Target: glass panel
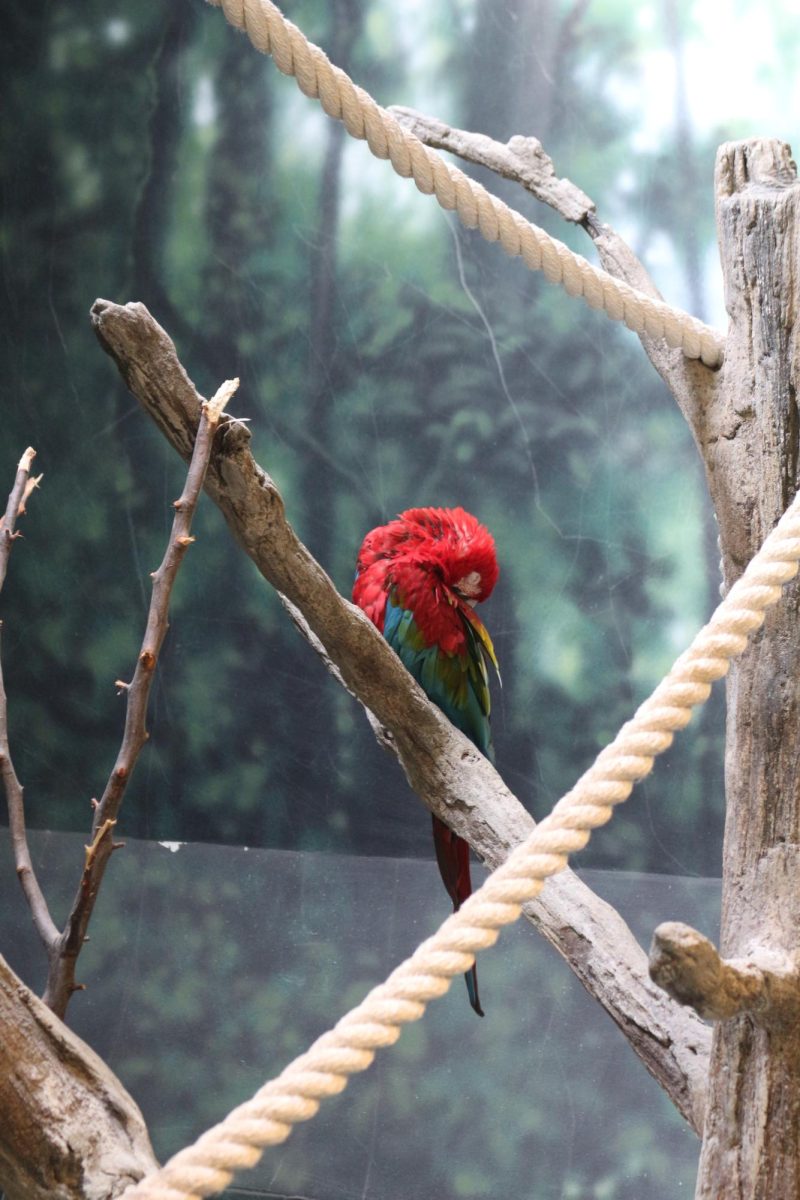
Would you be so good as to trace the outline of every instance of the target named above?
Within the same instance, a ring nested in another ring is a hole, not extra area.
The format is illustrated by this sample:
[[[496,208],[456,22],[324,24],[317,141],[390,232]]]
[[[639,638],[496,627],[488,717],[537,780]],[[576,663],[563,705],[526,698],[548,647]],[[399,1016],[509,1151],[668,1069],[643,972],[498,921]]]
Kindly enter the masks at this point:
[[[111,864],[78,975],[89,987],[70,1004],[72,1026],[108,1061],[142,1106],[159,1158],[179,1150],[256,1090],[352,1006],[438,925],[448,909],[434,863],[188,844],[175,848],[132,840]],[[586,995],[562,961],[525,922],[519,922],[478,960],[485,1020],[472,1014],[461,980],[390,1048],[282,1146],[269,1150],[257,1169],[240,1177],[230,1195],[302,1196],[314,1200],[428,1200],[432,1197],[569,1197],[578,1200],[671,1200],[691,1192],[699,1144],[606,1015]],[[581,873],[585,881],[620,910],[645,945],[660,920],[683,919],[715,938],[718,919],[718,880],[591,871]],[[0,944],[13,968],[34,986],[43,978],[41,953],[9,865],[11,847],[0,838]],[[83,842],[77,835],[41,833],[33,836],[33,856],[57,905],[67,900],[82,862]]]

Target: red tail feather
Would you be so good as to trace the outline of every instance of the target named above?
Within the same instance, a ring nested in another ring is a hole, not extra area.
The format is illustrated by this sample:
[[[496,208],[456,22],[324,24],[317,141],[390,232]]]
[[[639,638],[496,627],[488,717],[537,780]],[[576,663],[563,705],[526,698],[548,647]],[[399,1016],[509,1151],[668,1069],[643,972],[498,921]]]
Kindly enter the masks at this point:
[[[454,911],[458,911],[462,903],[470,896],[472,892],[468,843],[450,829],[447,825],[434,815],[432,819],[436,857],[442,879],[453,903]],[[484,1015],[479,999],[476,968],[474,964],[465,975],[470,1002],[475,1012],[480,1016]]]

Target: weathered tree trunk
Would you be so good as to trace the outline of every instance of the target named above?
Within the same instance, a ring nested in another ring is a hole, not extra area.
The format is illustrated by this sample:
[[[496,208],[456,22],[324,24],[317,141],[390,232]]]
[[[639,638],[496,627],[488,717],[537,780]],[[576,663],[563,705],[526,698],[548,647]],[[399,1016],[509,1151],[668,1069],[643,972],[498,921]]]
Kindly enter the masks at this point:
[[[780,1200],[800,1197],[800,1026],[798,1020],[797,946],[800,923],[800,669],[798,611],[800,585],[790,585],[744,657],[734,664],[729,677],[726,765],[727,812],[725,842],[721,951],[725,958],[739,958],[778,974],[787,985],[767,995],[762,1008],[717,1023],[713,1046],[709,1098],[697,1193],[702,1200]],[[800,296],[800,188],[788,146],[776,141],[755,140],[723,145],[717,156],[716,187],[718,226],[730,324],[720,388],[703,447],[711,492],[719,522],[725,584],[730,586],[796,493],[798,457],[797,369],[796,350]]]
[[[0,1188],[10,1200],[111,1200],[157,1166],[142,1115],[131,1097],[103,1061],[47,1008],[16,976],[0,956]]]

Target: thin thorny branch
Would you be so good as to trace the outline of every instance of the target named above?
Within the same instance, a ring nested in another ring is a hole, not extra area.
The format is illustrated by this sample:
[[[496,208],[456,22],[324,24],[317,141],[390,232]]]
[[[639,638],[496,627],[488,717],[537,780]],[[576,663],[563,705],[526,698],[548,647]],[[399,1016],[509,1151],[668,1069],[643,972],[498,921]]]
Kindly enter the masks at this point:
[[[114,841],[113,835],[123,797],[140,752],[149,735],[146,730],[147,705],[155,669],[168,626],[168,608],[173,584],[186,551],[194,539],[190,535],[191,525],[210,459],[214,436],[224,407],[238,385],[236,380],[223,383],[213,400],[203,403],[193,451],[182,495],[174,503],[175,513],[171,532],[162,563],[152,575],[153,586],[146,627],[133,678],[129,683],[116,683],[127,695],[126,716],[121,747],[101,798],[95,805],[90,844],[86,847],[85,860],[79,884],[67,921],[50,953],[50,965],[44,1000],[56,1014],[63,1017],[71,995],[82,986],[75,983],[76,963],[83,945],[100,886],[111,854],[123,844]]]
[[[224,382],[213,399],[202,405],[198,430],[183,492],[174,504],[175,514],[169,541],[160,567],[152,574],[153,588],[145,632],[132,681],[117,684],[127,695],[125,726],[120,750],[100,801],[94,801],[94,817],[79,884],[66,924],[60,932],[54,923],[32,866],[25,829],[23,793],[9,754],[6,695],[0,670],[0,765],[6,796],[17,872],[37,930],[48,952],[49,970],[44,1000],[57,1015],[63,1018],[71,995],[82,987],[75,982],[76,966],[110,855],[123,844],[113,840],[113,833],[126,788],[141,750],[148,737],[145,722],[150,691],[157,661],[168,627],[169,601],[176,576],[188,546],[193,542],[190,529],[211,456],[214,437],[224,409],[239,380]],[[29,475],[34,452],[29,449],[21,460],[6,511],[0,523],[0,587],[5,576],[16,520],[37,480]]]
[[[11,757],[8,736],[8,709],[1,662],[0,663],[0,771],[7,803],[10,831],[16,871],[36,929],[45,946],[50,947],[59,935],[32,864],[27,838],[24,810],[23,790],[15,771]],[[11,548],[19,534],[15,530],[16,519],[25,512],[26,501],[43,476],[32,477],[29,471],[36,451],[29,447],[20,460],[4,516],[0,520],[0,590],[5,580]]]

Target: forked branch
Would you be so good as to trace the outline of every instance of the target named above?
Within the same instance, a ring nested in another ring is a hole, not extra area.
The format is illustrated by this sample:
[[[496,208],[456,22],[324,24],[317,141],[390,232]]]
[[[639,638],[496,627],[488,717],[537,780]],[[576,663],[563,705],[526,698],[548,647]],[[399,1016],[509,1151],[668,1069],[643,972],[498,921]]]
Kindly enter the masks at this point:
[[[174,504],[175,514],[168,544],[162,563],[152,576],[153,587],[146,628],[131,683],[117,683],[127,696],[126,717],[121,747],[100,801],[95,804],[90,843],[87,847],[79,885],[65,927],[50,948],[50,966],[44,1000],[57,1015],[63,1017],[71,995],[81,987],[75,981],[75,969],[103,877],[111,855],[121,844],[112,839],[123,797],[140,752],[148,736],[145,723],[149,696],[155,669],[168,625],[168,609],[174,581],[187,549],[194,539],[190,535],[191,524],[208,466],[215,434],[226,403],[238,385],[238,380],[224,383],[213,399],[201,406],[199,423],[190,464],[182,494]]]
[[[312,644],[334,663],[342,682],[389,733],[383,741],[395,750],[412,785],[426,805],[472,845],[490,867],[498,866],[534,827],[530,817],[493,768],[426,698],[395,654],[363,614],[339,595],[329,578],[299,540],[285,517],[283,501],[273,482],[252,458],[245,430],[234,426],[215,446],[205,488],[220,507],[233,534],[267,580],[303,615],[297,627],[313,632]],[[705,1078],[710,1041],[709,1028],[666,998],[648,977],[646,957],[619,915],[567,870],[525,909],[526,915],[560,951],[589,992],[600,1001],[694,1129],[702,1128]],[[179,453],[189,455],[201,400],[177,358],[172,342],[142,304],[118,305],[99,299],[92,308],[93,323],[102,345],[115,360],[130,389]]]

